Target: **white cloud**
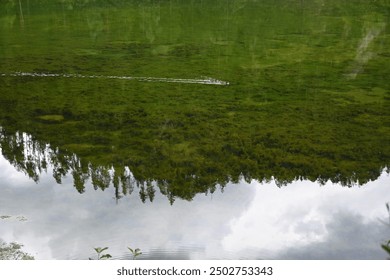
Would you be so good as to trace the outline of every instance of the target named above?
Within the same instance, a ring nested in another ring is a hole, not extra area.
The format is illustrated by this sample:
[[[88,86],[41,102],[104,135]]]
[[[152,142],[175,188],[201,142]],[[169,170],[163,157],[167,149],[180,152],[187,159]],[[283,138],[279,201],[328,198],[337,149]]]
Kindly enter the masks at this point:
[[[299,248],[329,240],[329,226],[334,225],[334,221],[340,216],[347,214],[361,216],[360,222],[379,226],[378,218],[386,216],[384,204],[390,200],[390,182],[388,174],[383,173],[380,178],[359,188],[348,188],[330,184],[320,187],[316,183],[305,181],[297,181],[281,189],[277,188],[274,183],[266,184],[258,184],[254,198],[249,208],[237,218],[231,221],[231,233],[223,238],[223,245],[226,250],[233,250],[238,247],[241,251],[257,249],[259,253],[263,252],[268,256],[277,258],[280,253],[293,248]],[[336,230],[332,230],[333,235]]]

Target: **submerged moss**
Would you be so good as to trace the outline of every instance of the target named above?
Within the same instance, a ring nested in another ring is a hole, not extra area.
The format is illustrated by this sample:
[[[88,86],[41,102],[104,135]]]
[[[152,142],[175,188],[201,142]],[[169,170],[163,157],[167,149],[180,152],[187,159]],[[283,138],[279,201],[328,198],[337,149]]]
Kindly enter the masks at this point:
[[[64,116],[60,115],[40,115],[42,116],[38,116],[37,119],[44,121],[48,123],[56,123],[60,122],[64,120]]]
[[[191,199],[196,193],[212,191],[230,181],[247,180],[269,180],[274,176],[280,186],[297,178],[338,182],[348,186],[376,179],[390,161],[389,84],[390,69],[388,21],[388,4],[382,1],[371,2],[351,1],[340,3],[336,1],[313,1],[306,3],[285,0],[273,1],[236,1],[210,3],[181,1],[153,3],[149,1],[121,3],[121,10],[101,1],[80,6],[74,5],[71,12],[55,6],[33,5],[23,24],[14,20],[1,27],[0,123],[2,127],[1,148],[5,157],[37,181],[44,162],[27,160],[15,132],[22,131],[30,134],[38,146],[45,147],[48,142],[56,153],[51,154],[57,182],[67,173],[72,173],[77,190],[83,192],[85,180],[91,178],[95,186],[103,189],[112,184],[127,194],[137,185],[143,200],[153,197],[151,182],[157,182],[159,189],[172,200],[176,197]],[[208,77],[228,81],[228,86],[136,81],[106,78],[113,76],[179,78],[186,79]],[[58,76],[35,76],[9,75],[17,71],[46,74],[53,73]],[[8,9],[0,19],[10,20],[17,10]],[[128,166],[137,182],[132,185],[125,171]],[[109,175],[113,167],[116,175]]]

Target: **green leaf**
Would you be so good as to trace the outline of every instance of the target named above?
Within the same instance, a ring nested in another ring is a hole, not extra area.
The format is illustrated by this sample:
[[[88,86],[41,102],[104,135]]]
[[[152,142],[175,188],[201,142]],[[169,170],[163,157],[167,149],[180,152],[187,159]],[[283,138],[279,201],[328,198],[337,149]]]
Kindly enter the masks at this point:
[[[103,252],[104,251],[108,249],[108,247],[100,248],[102,247],[93,248],[95,249],[95,250],[98,254]]]
[[[113,257],[109,254],[104,254],[106,255],[103,255],[99,258],[102,259],[108,259]]]
[[[386,246],[386,244],[382,244],[381,246],[383,250],[385,250],[390,256],[390,245],[389,247],[390,239],[388,243],[387,244]]]

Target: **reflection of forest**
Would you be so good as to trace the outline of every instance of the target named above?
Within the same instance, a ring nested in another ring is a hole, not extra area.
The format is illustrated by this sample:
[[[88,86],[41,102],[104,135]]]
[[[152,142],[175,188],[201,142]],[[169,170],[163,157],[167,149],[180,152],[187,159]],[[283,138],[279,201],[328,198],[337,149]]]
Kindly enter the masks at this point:
[[[198,193],[213,193],[218,186],[222,188],[230,181],[237,182],[241,179],[248,181],[254,179],[266,181],[274,179],[278,186],[286,185],[296,179],[305,178],[305,176],[297,176],[292,173],[287,177],[282,173],[260,178],[252,178],[248,175],[241,174],[236,176],[226,173],[217,173],[209,170],[209,176],[203,176],[199,174],[180,172],[168,173],[162,178],[144,178],[141,171],[139,178],[137,172],[132,172],[131,167],[120,165],[115,166],[109,163],[104,166],[98,165],[84,160],[73,153],[69,153],[57,148],[53,148],[47,144],[36,140],[30,135],[20,132],[8,133],[4,128],[0,128],[0,146],[3,157],[9,161],[17,170],[24,173],[37,183],[41,173],[51,171],[57,183],[60,184],[65,176],[72,175],[74,186],[80,194],[84,192],[87,181],[91,182],[95,190],[104,190],[110,187],[115,188],[116,199],[132,194],[135,189],[139,190],[140,199],[144,202],[148,200],[153,201],[156,187],[173,203],[177,197],[190,200]],[[349,186],[370,180],[374,180],[382,173],[378,169],[378,173],[368,178],[352,176],[347,178],[338,174],[332,178],[317,177],[318,183],[324,183],[329,180]]]
[[[127,166],[97,166],[90,162],[83,161],[75,154],[64,152],[57,148],[53,149],[47,144],[34,140],[34,138],[28,134],[19,132],[8,134],[4,128],[0,129],[0,146],[3,157],[9,161],[17,170],[24,173],[36,182],[38,182],[41,173],[51,171],[57,183],[61,184],[64,177],[70,174],[73,178],[73,184],[79,193],[84,193],[86,181],[90,180],[95,190],[99,189],[104,190],[111,186],[115,188],[116,199],[120,199],[122,196],[132,194],[135,188],[139,190],[140,199],[144,202],[148,199],[153,202],[155,191],[155,186],[157,185],[161,193],[167,196],[172,204],[177,196],[186,199],[190,199],[200,192],[214,192],[216,185],[202,186],[198,184],[195,176],[190,176],[186,179],[192,178],[193,182],[187,181],[188,185],[199,186],[195,189],[189,186],[186,186],[179,191],[173,186],[169,186],[170,179],[155,182],[153,178],[149,179],[137,179]],[[178,179],[172,178],[173,183]]]

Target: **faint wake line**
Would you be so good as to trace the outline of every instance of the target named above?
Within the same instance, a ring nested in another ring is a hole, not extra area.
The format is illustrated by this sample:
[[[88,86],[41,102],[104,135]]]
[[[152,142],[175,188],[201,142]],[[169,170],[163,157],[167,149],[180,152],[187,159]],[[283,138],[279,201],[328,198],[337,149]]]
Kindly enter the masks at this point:
[[[171,78],[149,77],[142,77],[120,76],[91,75],[74,74],[58,73],[48,73],[26,72],[15,72],[11,73],[1,73],[0,76],[21,77],[53,77],[72,78],[107,79],[133,80],[143,82],[160,82],[173,83],[194,84],[217,85],[221,85],[225,86],[230,84],[228,82],[207,77],[200,79],[191,79]]]
[[[386,27],[386,23],[380,23],[368,29],[364,36],[361,40],[357,48],[356,53],[355,59],[353,63],[350,68],[352,68],[346,76],[350,79],[355,79],[359,73],[363,72],[365,65],[377,54],[369,49],[370,44],[384,31]]]

